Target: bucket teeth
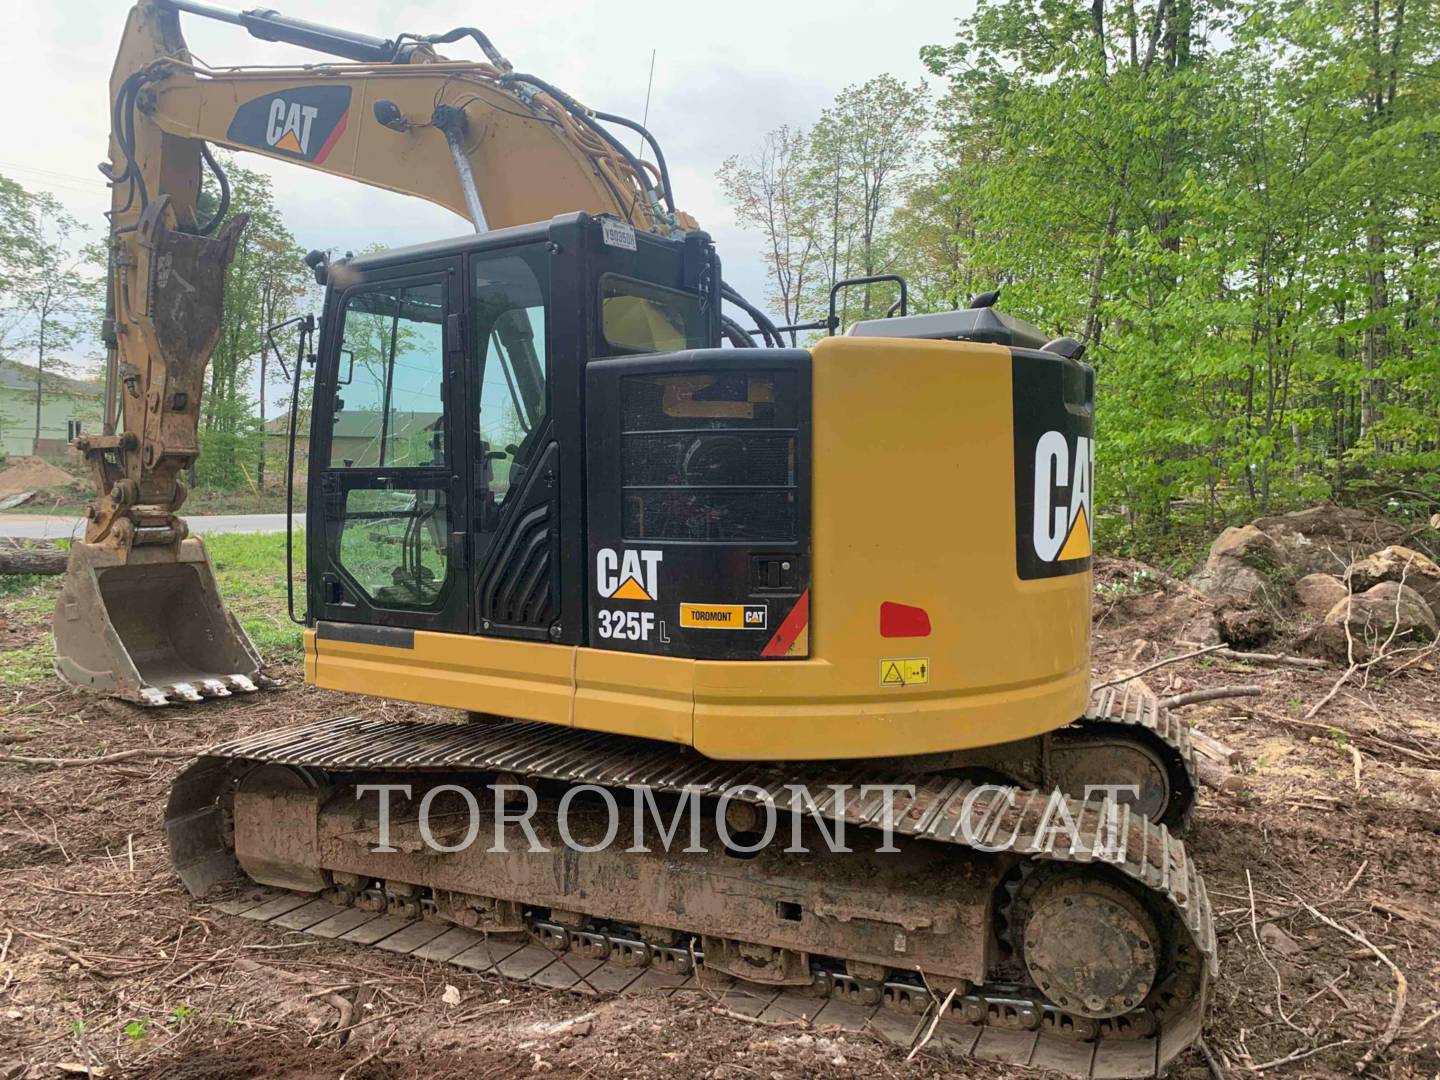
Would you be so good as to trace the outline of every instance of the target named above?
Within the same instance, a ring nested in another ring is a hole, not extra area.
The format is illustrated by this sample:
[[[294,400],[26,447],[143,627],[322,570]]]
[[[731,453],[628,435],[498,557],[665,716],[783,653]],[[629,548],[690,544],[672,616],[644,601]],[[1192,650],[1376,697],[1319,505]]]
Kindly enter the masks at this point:
[[[191,702],[197,702],[203,700],[203,696],[194,685],[186,682],[175,683],[171,688],[170,693],[184,701]]]
[[[216,678],[201,679],[200,690],[205,697],[222,697],[231,696],[231,692],[224,682]]]
[[[142,687],[140,691],[143,704],[150,706],[163,706],[169,704],[169,700],[165,694],[160,690],[154,687]]]
[[[246,693],[255,692],[260,688],[248,677],[242,674],[230,674],[225,680],[229,685],[232,690]]]

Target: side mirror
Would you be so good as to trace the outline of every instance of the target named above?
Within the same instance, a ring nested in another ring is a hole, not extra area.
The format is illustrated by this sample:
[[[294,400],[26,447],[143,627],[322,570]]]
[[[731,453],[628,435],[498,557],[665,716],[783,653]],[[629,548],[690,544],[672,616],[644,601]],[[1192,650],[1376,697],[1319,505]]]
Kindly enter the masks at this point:
[[[327,284],[329,272],[329,258],[328,253],[315,249],[307,253],[304,260],[306,264],[310,269],[317,284],[323,286]]]

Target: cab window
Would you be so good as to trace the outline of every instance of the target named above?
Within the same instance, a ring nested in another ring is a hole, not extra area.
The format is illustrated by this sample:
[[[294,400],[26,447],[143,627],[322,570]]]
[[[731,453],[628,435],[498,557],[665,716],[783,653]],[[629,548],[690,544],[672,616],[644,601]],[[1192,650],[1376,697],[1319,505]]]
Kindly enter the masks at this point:
[[[507,253],[499,252],[474,258],[471,272],[473,335],[481,379],[478,407],[477,488],[480,530],[487,533],[496,527],[501,508],[523,479],[541,441],[539,434],[547,415],[547,320],[543,252],[526,249]]]
[[[707,323],[698,295],[678,291],[614,274],[604,274],[600,279],[601,326],[603,339],[609,347],[606,354],[666,353],[706,347],[708,343]]]
[[[346,299],[330,460],[331,468],[367,468],[444,466],[445,458],[443,363],[443,283],[433,283],[361,290]]]

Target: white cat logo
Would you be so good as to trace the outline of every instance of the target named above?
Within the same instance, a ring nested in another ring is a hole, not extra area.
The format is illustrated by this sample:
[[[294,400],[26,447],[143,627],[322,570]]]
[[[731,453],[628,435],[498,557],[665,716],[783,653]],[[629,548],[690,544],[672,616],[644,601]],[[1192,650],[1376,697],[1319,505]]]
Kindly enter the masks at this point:
[[[1077,436],[1073,460],[1068,440],[1063,432],[1052,430],[1041,436],[1037,443],[1035,458],[1033,544],[1036,555],[1042,562],[1061,562],[1089,557],[1092,553],[1092,483],[1094,460],[1094,441],[1087,436]],[[1069,488],[1069,501],[1060,501],[1060,488]]]
[[[602,548],[596,554],[596,587],[601,598],[650,602],[658,601],[658,566],[663,558],[663,552],[656,550],[625,550],[620,553],[610,548]]]
[[[265,133],[266,141],[272,147],[302,155],[308,155],[312,125],[319,112],[318,107],[296,103],[287,104],[283,99],[276,97],[271,101]]]

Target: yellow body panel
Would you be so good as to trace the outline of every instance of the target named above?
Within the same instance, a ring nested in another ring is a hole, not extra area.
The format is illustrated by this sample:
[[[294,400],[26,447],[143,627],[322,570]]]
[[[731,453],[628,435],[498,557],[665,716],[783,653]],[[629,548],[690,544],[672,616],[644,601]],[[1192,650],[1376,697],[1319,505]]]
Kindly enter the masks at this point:
[[[413,650],[318,640],[312,677],[323,686],[688,744],[716,759],[829,759],[881,757],[965,749],[1018,739],[1063,726],[1081,714],[1088,694],[1090,572],[1024,582],[1017,574],[1011,350],[994,345],[906,339],[828,338],[813,347],[812,565],[808,660],[704,661],[417,631]],[[924,608],[932,625],[927,638],[882,638],[877,613],[885,601]],[[887,658],[924,660],[925,683],[896,685],[882,681]]]
[[[693,695],[694,661],[586,648],[576,649],[576,679],[573,727],[645,737],[689,745],[693,740]]]
[[[574,647],[423,631],[414,632],[414,646],[408,649],[320,638],[308,630],[306,648],[315,647],[314,682],[318,687],[497,714],[568,726],[574,689]]]

